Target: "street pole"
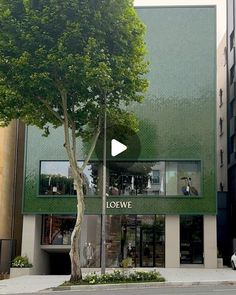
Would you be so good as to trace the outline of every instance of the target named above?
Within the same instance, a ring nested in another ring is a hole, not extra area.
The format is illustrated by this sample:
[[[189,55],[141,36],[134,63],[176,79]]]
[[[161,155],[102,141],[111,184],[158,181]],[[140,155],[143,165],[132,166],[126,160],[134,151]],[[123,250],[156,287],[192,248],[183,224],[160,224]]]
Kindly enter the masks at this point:
[[[104,133],[103,144],[103,174],[102,193],[102,234],[101,241],[102,245],[101,250],[101,274],[105,274],[106,262],[106,154],[107,128],[107,122],[106,103],[106,97],[104,105],[105,106],[104,115],[104,124],[103,128]]]

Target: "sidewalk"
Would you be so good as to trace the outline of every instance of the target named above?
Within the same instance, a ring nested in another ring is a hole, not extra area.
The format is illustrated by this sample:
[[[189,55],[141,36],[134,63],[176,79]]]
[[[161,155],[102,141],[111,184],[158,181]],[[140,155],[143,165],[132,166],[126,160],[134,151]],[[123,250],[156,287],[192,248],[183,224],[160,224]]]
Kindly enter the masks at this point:
[[[218,269],[190,268],[161,268],[157,269],[166,280],[166,283],[143,283],[142,286],[161,286],[165,285],[170,286],[185,286],[201,284],[207,285],[208,284],[236,284],[236,271],[234,271],[229,268]],[[4,280],[0,280],[0,294],[32,293],[40,291],[47,289],[53,289],[61,284],[65,281],[69,279],[69,275],[57,276],[43,276],[33,275],[31,276],[26,276]],[[89,290],[90,289],[102,288],[106,289],[106,285],[101,285],[97,286],[91,285],[93,286],[74,286],[66,289],[73,290],[85,289]],[[129,287],[129,284],[123,284],[118,286],[122,286],[125,288]],[[112,286],[117,287],[117,285],[109,285],[110,290]],[[132,288],[134,285],[132,283]]]

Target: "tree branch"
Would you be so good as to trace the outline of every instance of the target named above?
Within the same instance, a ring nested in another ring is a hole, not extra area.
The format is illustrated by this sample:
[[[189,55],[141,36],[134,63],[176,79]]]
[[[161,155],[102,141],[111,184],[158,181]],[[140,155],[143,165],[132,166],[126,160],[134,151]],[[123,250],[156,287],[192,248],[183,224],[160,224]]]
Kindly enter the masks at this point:
[[[72,145],[73,155],[76,160],[76,129],[75,122],[72,121],[71,123],[72,125],[71,129],[72,133],[71,131],[72,141]]]
[[[66,91],[62,90],[59,92],[61,93],[62,103],[64,118],[64,122],[63,126],[64,128],[65,146],[69,159],[69,160],[72,170],[76,169],[73,174],[76,175],[78,171],[77,172],[78,167],[75,154],[72,151],[71,143],[70,139],[69,128],[68,114],[67,105],[67,95]],[[72,143],[72,145],[74,144],[76,143]]]
[[[90,149],[84,161],[82,167],[81,165],[81,170],[83,171],[87,165],[91,157],[94,150],[99,136],[101,131],[101,120],[99,119],[98,127],[95,134],[94,135],[92,139],[92,143],[91,144]]]
[[[44,100],[40,97],[38,96],[37,98],[41,101],[50,112],[63,124],[64,124],[64,121],[56,111],[54,111],[48,103],[48,102]]]

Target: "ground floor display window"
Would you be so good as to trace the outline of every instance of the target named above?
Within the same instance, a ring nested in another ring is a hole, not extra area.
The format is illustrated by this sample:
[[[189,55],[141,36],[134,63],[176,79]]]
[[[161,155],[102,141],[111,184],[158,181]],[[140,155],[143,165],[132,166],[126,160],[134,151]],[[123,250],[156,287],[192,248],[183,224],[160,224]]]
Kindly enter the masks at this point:
[[[120,267],[123,261],[128,258],[132,267],[164,267],[165,261],[165,219],[163,215],[108,215],[106,222],[106,267]],[[80,240],[80,257],[82,267],[100,267],[101,259],[101,215],[85,215]],[[42,245],[53,245],[59,249],[63,245],[68,245],[69,250],[70,239],[75,220],[75,216],[64,215],[43,215],[42,238]]]
[[[107,216],[107,222],[106,227],[107,231],[107,242],[106,261],[107,267],[119,267],[124,259],[131,258],[131,266],[136,267],[163,267],[165,260],[165,221],[164,216],[156,215],[114,215],[110,216]]]
[[[42,237],[42,244],[45,245],[70,245],[70,240],[71,234],[75,224],[75,216],[65,215],[45,215],[43,216]]]
[[[203,216],[198,215],[196,216],[180,216],[180,263],[183,264],[202,264],[204,263],[203,258],[203,249],[204,245],[203,240]]]

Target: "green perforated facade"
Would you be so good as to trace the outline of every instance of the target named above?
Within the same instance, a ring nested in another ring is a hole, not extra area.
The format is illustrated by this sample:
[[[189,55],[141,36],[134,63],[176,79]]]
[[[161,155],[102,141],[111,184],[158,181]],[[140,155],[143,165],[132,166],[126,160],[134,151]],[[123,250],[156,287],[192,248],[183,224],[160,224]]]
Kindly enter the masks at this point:
[[[138,161],[179,160],[197,160],[201,162],[201,192],[199,196],[150,197],[146,196],[128,197],[132,202],[132,209],[108,209],[107,214],[216,214],[216,151],[215,115],[216,85],[216,7],[161,7],[137,8],[141,18],[146,25],[146,40],[150,65],[150,71],[148,77],[150,84],[144,103],[132,107],[140,121],[140,127],[139,136],[142,148]],[[41,137],[41,131],[34,127],[28,127],[26,139],[25,166],[25,179],[23,209],[23,214],[64,213],[75,213],[76,207],[76,197],[60,196],[39,196],[39,178],[40,160],[67,160],[63,144],[63,134],[61,129],[53,130],[48,138]],[[101,214],[101,197],[86,197],[86,214]],[[127,196],[116,197],[112,196],[112,200],[127,200]],[[78,154],[78,159],[83,159],[83,154]]]

